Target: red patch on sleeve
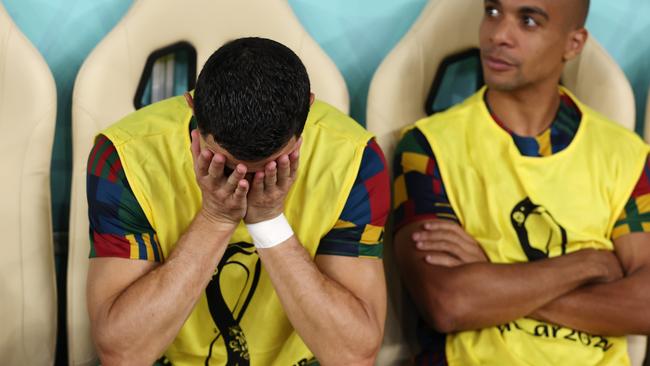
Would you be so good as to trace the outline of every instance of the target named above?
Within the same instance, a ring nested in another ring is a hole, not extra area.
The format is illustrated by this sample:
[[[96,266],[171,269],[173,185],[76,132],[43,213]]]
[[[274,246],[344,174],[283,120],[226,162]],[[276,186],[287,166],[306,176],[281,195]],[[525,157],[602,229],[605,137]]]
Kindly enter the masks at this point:
[[[390,209],[390,180],[386,168],[365,182],[365,186],[368,193],[371,212],[371,217],[370,224],[376,226],[384,226]]]
[[[110,182],[114,182],[117,180],[118,176],[117,174],[122,170],[121,160],[118,158],[111,166],[109,172],[108,179]]]
[[[384,226],[391,208],[390,195],[390,178],[388,174],[386,161],[383,153],[376,140],[372,139],[368,144],[368,147],[370,147],[380,159],[383,167],[383,169],[372,177],[363,182],[368,193],[371,212],[371,217],[370,224],[376,226]]]
[[[111,143],[111,146],[104,151],[100,157],[99,160],[98,164],[96,166],[94,175],[101,177],[101,173],[106,163],[109,156],[116,151],[114,146]]]
[[[92,165],[96,158],[96,156],[99,150],[108,139],[105,136],[101,135],[97,140],[94,145],[91,151],[91,153],[87,163],[87,172],[92,174],[91,167],[92,169]]]
[[[126,238],[112,234],[101,234],[94,232],[93,237],[95,252],[96,257],[109,257],[130,258],[130,242]]]

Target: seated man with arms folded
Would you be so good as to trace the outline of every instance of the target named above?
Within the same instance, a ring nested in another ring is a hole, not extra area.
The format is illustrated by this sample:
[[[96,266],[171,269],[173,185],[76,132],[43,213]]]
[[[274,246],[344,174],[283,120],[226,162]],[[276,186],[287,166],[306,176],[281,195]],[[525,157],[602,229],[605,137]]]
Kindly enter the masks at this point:
[[[487,0],[479,34],[482,68],[487,86],[458,106],[420,121],[404,133],[395,158],[395,250],[404,282],[418,307],[424,324],[420,327],[423,352],[415,359],[418,365],[629,365],[625,335],[650,333],[650,219],[650,191],[648,146],[638,137],[584,105],[559,84],[565,63],[580,54],[589,34],[583,29],[589,6],[588,0]]]
[[[174,365],[330,365],[371,365],[381,344],[386,298],[381,256],[383,228],[389,209],[389,180],[382,152],[370,134],[344,114],[313,98],[307,73],[300,59],[289,48],[268,39],[244,38],[225,44],[208,59],[198,79],[194,96],[176,97],[143,108],[104,130],[97,138],[88,162],[88,195],[91,230],[91,255],[88,279],[88,303],[94,340],[103,365],[151,364],[163,354]]]

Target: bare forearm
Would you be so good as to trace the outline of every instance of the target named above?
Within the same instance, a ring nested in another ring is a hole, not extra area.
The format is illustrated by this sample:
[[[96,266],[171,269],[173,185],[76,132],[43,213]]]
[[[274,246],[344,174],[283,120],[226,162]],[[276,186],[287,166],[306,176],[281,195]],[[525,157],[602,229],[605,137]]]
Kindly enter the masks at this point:
[[[608,336],[618,336],[630,334],[650,334],[650,313],[647,308],[650,303],[650,294],[647,290],[647,285],[650,281],[650,269],[645,268],[621,280],[605,284],[591,285],[579,288],[553,301],[539,309],[532,314],[533,318],[590,333]]]
[[[288,317],[297,332],[323,365],[371,365],[381,342],[383,319],[379,320],[370,307],[337,282],[322,273],[296,238],[293,237],[286,242],[274,248],[257,250],[268,273]]]
[[[173,340],[189,315],[209,282],[218,262],[222,256],[232,232],[231,228],[219,228],[199,214],[179,241],[175,249],[165,263],[139,278],[114,298],[112,302],[102,307],[94,325],[94,337],[105,364],[119,363],[152,364]]]
[[[602,271],[596,266],[586,264],[589,253],[575,253],[561,257],[529,263],[509,264],[476,263],[450,268],[424,265],[425,276],[412,276],[421,278],[419,283],[420,289],[420,307],[425,307],[426,313],[431,315],[430,320],[433,326],[444,332],[449,332],[476,329],[497,325],[521,318],[554,299],[583,285],[597,280],[603,276]],[[417,293],[418,289],[411,286],[411,293]]]

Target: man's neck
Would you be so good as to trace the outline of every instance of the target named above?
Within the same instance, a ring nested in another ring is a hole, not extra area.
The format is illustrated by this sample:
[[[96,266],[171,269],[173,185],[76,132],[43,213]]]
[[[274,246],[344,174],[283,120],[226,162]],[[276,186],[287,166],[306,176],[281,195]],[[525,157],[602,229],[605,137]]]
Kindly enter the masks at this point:
[[[487,94],[487,102],[491,111],[507,129],[520,136],[537,136],[550,127],[556,116],[560,103],[560,97],[557,84],[550,84],[548,85],[527,88],[515,91],[506,92],[493,89],[488,89]]]

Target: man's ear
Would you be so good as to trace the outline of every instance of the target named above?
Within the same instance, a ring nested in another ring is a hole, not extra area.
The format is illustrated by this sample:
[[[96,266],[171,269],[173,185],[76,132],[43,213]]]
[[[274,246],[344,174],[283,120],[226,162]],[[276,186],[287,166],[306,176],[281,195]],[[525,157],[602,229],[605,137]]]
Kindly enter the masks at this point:
[[[574,31],[572,31],[569,37],[563,58],[565,62],[569,61],[577,57],[582,51],[586,43],[589,36],[588,32],[585,28],[581,28]]]
[[[310,106],[313,105],[315,99],[315,95],[314,93],[310,93],[310,99],[309,104]]]
[[[185,99],[193,114],[194,114],[194,103],[192,95],[188,92],[185,92],[184,95]]]

